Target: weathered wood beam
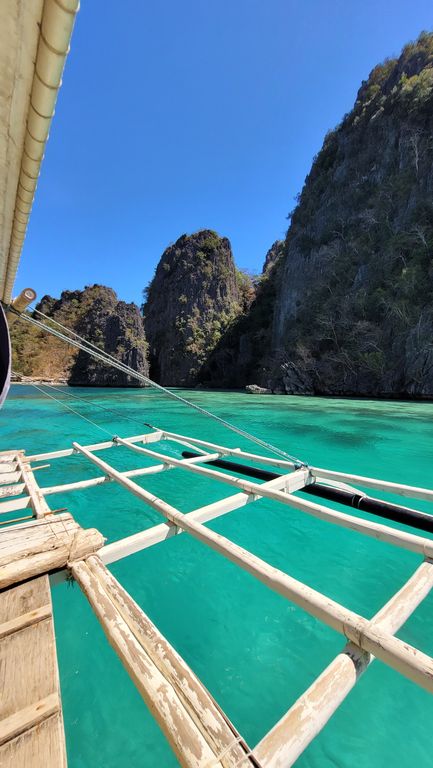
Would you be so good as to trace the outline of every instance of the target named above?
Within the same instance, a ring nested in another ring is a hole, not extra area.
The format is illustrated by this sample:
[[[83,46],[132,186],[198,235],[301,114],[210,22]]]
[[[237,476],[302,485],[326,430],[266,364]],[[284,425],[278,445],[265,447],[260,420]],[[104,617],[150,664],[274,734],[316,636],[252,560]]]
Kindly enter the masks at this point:
[[[84,562],[76,562],[71,565],[71,572],[86,595],[107,637],[166,736],[181,765],[190,768],[204,768],[208,766],[234,768],[249,750],[208,693],[183,660],[174,650],[135,602],[100,562],[97,558],[93,557]]]
[[[24,524],[19,524],[3,531],[0,538],[0,589],[10,585],[53,570],[65,567],[69,561],[86,557],[101,548],[104,542],[103,536],[95,529],[83,529],[68,517],[60,515],[56,517],[50,517]],[[69,527],[64,523],[69,522]]]
[[[24,462],[22,458],[18,456],[16,461],[21,472],[23,481],[25,485],[27,493],[30,498],[31,506],[36,518],[42,518],[51,513],[51,511],[35,479],[29,463]]]

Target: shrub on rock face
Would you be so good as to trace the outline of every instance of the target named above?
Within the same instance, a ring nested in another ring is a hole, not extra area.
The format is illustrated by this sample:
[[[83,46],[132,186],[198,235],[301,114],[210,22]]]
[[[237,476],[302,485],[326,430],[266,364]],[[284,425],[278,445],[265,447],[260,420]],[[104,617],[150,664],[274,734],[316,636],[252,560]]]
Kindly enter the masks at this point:
[[[114,291],[104,286],[92,285],[81,291],[64,291],[59,300],[45,295],[37,307],[40,311],[73,330],[104,351],[143,374],[148,376],[147,347],[142,320],[138,307],[134,304],[119,302]],[[15,370],[25,375],[38,378],[65,379],[71,384],[85,386],[141,386],[140,382],[111,367],[106,366],[54,337],[34,327],[16,323],[13,327],[12,340]]]
[[[400,57],[375,67],[359,90],[355,104],[336,129],[327,134],[298,198],[285,241],[274,264],[272,248],[266,261],[263,279],[249,313],[230,329],[209,360],[203,381],[218,386],[222,381],[231,386],[244,386],[252,381],[291,393],[306,393],[433,397],[433,366],[431,349],[433,334],[433,34],[422,33],[418,41],[405,47]]]
[[[247,296],[249,281],[240,277],[235,267],[229,240],[221,237],[213,230],[202,230],[192,235],[184,235],[165,250],[157,267],[155,275],[145,292],[144,319],[149,351],[152,374],[161,384],[184,386],[196,385],[200,379],[200,372],[209,355],[233,321],[241,313],[248,302]]]

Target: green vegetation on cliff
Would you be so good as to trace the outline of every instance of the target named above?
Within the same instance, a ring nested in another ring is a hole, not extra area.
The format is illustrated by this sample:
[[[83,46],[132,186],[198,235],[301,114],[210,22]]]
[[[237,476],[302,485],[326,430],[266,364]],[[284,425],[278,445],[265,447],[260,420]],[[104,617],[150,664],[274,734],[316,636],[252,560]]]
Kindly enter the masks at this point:
[[[94,285],[78,291],[63,291],[59,300],[46,295],[37,306],[39,310],[82,336],[126,364],[147,375],[148,371],[147,348],[142,320],[137,306],[119,301],[114,291],[104,286]],[[21,375],[44,379],[66,380],[70,384],[88,386],[139,386],[139,382],[130,379],[120,372],[102,364],[58,339],[30,325],[17,321],[12,327],[11,335],[13,358],[13,369]]]
[[[144,312],[146,335],[149,342],[151,373],[160,383],[181,386],[190,386],[199,383],[201,367],[236,318],[247,309],[254,295],[254,291],[251,280],[235,268],[229,240],[221,237],[211,230],[202,230],[194,234],[182,236],[165,250],[158,265],[153,279],[145,292]]]
[[[398,59],[388,60],[373,69],[367,81],[362,83],[353,110],[325,138],[293,211],[282,258],[269,268],[275,293],[260,292],[234,340],[233,334],[219,344],[218,355],[226,360],[225,380],[239,386],[253,381],[286,392],[432,397],[433,386],[433,35],[423,33],[416,42],[406,46]],[[218,387],[221,366],[211,364],[211,381]],[[243,365],[237,364],[243,350]]]

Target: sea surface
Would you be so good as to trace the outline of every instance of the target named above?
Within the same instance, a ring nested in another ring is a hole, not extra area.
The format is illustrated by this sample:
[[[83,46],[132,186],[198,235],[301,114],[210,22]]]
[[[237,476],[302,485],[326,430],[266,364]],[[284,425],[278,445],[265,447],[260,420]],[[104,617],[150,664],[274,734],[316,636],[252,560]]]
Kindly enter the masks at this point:
[[[111,570],[208,687],[251,746],[255,745],[345,645],[341,637],[185,533],[111,565]],[[309,463],[433,488],[433,404],[195,392],[181,392],[196,402]],[[70,768],[170,768],[178,764],[165,740],[111,647],[78,586],[65,583],[52,587],[69,764]],[[207,524],[303,582],[370,618],[408,578],[420,562],[419,556],[318,520],[271,501],[257,501]],[[14,386],[0,417],[0,449],[25,448],[28,454],[69,447],[74,439],[84,445],[108,439],[108,435],[130,436],[148,432],[145,422],[173,431],[255,451],[254,447],[214,422],[150,390],[64,389],[49,393],[91,420],[87,421],[29,386]],[[433,697],[376,660],[297,764],[303,768],[383,768],[429,768],[432,764]],[[83,491],[48,497],[52,509],[67,507],[83,527],[96,526],[110,542],[161,522],[160,515],[113,483]],[[184,512],[231,494],[230,487],[190,475],[181,469],[137,480]],[[433,599],[430,595],[397,635],[433,656]],[[82,456],[54,460],[36,475],[41,485],[69,482],[99,474]],[[147,464],[145,459],[120,447],[98,454],[121,470]],[[171,442],[165,448],[172,455],[180,455]]]

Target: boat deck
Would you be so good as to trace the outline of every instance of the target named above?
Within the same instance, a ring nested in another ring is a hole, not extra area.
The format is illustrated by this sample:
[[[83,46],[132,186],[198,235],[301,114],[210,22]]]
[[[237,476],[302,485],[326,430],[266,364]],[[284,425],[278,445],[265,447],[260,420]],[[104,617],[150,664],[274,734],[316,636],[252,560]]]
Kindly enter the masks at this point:
[[[0,595],[0,661],[2,696],[0,704],[0,765],[5,768],[64,768],[66,764],[65,743],[50,590],[48,575],[43,575],[4,589]]]
[[[433,588],[433,539],[313,502],[298,495],[317,482],[317,488],[354,490],[353,485],[433,503],[433,490],[341,473],[250,453],[154,428],[149,434],[84,446],[74,442],[71,448],[27,457],[23,451],[0,452],[0,677],[3,693],[0,709],[0,768],[62,768],[67,764],[49,578],[74,578],[84,592],[108,639],[164,733],[180,764],[189,768],[287,768],[294,763],[329,720],[376,657],[429,692],[433,692],[433,659],[394,636]],[[343,636],[345,643],[342,650],[261,741],[252,749],[191,669],[107,568],[108,564],[185,532],[236,564],[270,588]],[[411,577],[376,615],[367,619],[278,569],[206,526],[206,522],[265,497],[314,517],[418,554],[421,561]],[[53,494],[63,494],[114,482],[160,513],[162,523],[107,545],[97,529],[83,529],[67,511],[50,509],[47,499]],[[184,513],[138,484],[134,479],[175,469],[218,481],[236,491],[218,501]],[[99,471],[94,477],[54,486],[39,486],[34,474],[47,465],[43,462],[80,455]],[[146,466],[120,472],[96,454],[110,449],[136,453],[144,458]],[[233,460],[278,468],[266,482],[257,483],[213,468],[218,465],[242,474],[242,466]],[[432,531],[432,515],[393,505],[388,512],[414,517],[417,527]],[[182,458],[162,451],[164,440],[195,451]]]

